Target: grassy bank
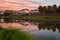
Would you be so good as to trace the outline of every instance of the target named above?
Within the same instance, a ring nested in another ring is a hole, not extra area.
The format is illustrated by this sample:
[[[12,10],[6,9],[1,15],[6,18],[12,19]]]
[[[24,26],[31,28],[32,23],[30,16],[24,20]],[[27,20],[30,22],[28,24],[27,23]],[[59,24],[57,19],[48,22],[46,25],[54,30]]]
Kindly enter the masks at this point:
[[[53,20],[58,19],[60,20],[60,16],[22,16],[21,19],[49,19]]]
[[[29,34],[20,30],[16,29],[5,29],[1,27],[0,28],[0,40],[34,40],[32,36]]]

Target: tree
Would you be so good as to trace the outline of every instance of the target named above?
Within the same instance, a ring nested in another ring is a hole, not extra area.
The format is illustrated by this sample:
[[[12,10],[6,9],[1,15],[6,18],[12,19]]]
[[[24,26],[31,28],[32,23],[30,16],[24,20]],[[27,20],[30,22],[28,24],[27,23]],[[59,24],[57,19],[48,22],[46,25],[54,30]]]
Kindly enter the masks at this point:
[[[43,6],[43,12],[46,13],[47,11],[47,10],[46,6]]]
[[[50,6],[47,7],[47,12],[50,13],[52,13],[52,7]]]
[[[43,10],[43,7],[41,6],[40,5],[38,9],[40,13],[41,12],[42,14]]]
[[[57,11],[57,6],[56,5],[57,4],[53,5],[52,9],[53,7],[53,13],[56,13]]]
[[[57,13],[60,13],[60,6],[58,6],[57,11]]]
[[[4,16],[11,16],[9,15],[13,13],[13,11],[11,10],[5,10],[4,12]]]
[[[4,13],[4,21],[6,22],[10,22],[10,17],[12,16],[9,16],[13,14],[13,11],[11,10],[5,10]]]

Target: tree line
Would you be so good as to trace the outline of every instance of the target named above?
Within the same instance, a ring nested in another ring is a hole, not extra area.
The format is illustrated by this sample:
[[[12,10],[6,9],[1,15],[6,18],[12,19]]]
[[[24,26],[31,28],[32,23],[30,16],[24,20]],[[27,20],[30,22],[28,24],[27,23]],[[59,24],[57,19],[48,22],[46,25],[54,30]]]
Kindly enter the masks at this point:
[[[52,6],[48,5],[49,6],[39,6],[38,8],[39,12],[44,13],[60,13],[60,4],[58,7],[56,4]]]

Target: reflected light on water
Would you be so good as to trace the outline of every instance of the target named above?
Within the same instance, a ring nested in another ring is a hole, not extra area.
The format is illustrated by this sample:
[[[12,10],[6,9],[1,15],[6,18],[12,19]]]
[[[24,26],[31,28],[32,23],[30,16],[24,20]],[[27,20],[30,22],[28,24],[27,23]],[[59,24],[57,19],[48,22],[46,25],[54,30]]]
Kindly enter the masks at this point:
[[[27,23],[23,25],[19,23],[0,23],[0,25],[4,28],[11,28],[20,29],[24,31],[31,32],[31,31],[35,31],[39,30],[37,26],[39,25],[32,25],[29,23]],[[28,25],[27,26],[27,24],[28,24]]]

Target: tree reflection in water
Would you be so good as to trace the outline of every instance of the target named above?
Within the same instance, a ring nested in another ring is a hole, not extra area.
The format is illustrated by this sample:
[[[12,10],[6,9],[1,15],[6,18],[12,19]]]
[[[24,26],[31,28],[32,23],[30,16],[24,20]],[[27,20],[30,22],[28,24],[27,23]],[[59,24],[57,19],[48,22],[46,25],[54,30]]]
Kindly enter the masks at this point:
[[[48,30],[52,30],[53,32],[57,31],[55,30],[58,29],[60,33],[60,23],[58,21],[57,23],[53,22],[41,22],[38,26],[39,30],[43,29],[43,30],[47,29]]]

